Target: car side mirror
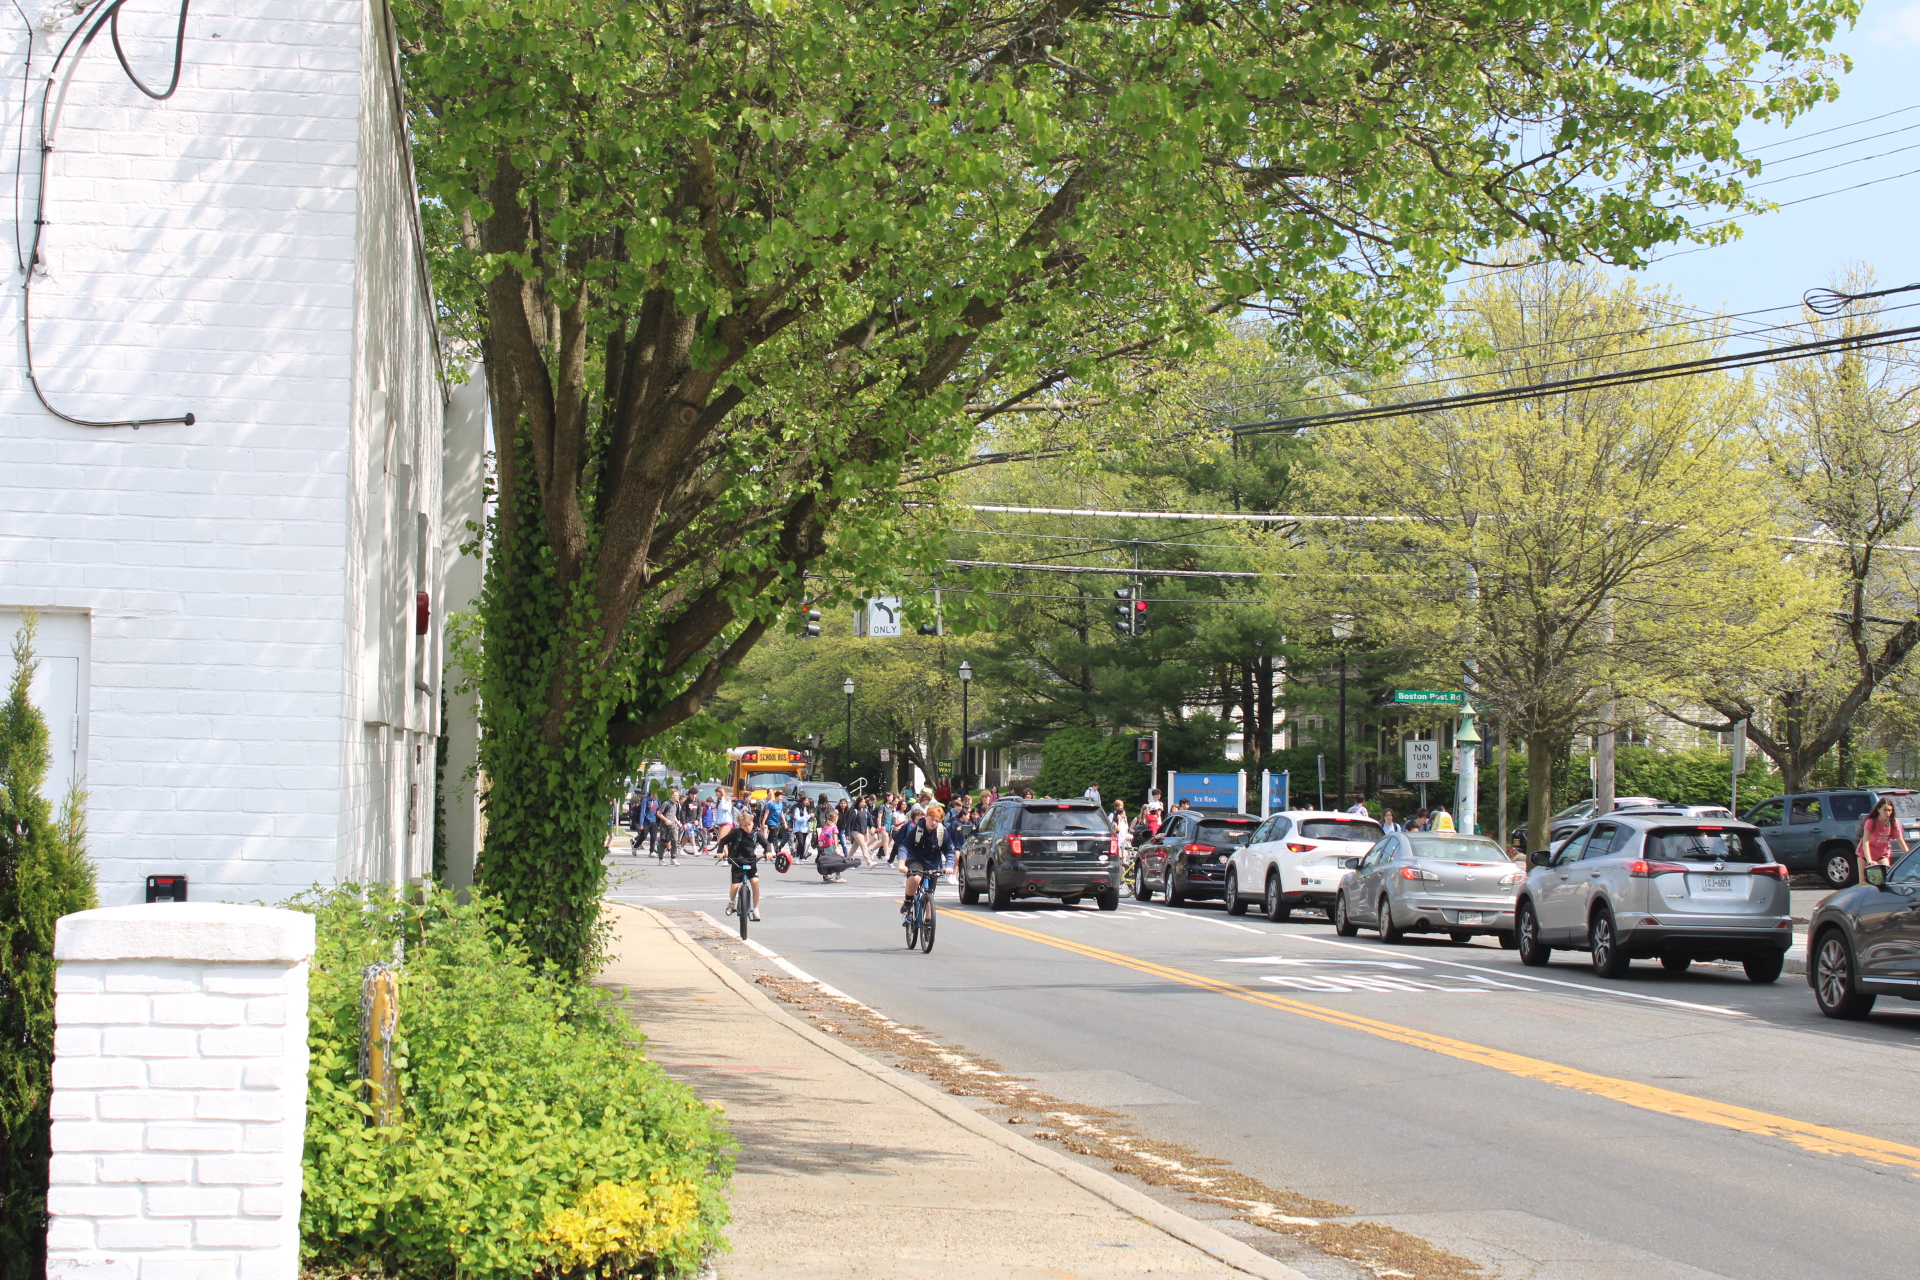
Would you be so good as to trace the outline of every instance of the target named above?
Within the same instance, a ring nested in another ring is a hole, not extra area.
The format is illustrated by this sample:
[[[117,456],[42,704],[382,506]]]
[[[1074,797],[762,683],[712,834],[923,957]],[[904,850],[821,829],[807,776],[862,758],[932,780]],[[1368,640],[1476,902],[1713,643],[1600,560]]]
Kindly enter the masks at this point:
[[[1552,852],[1547,849],[1530,853],[1527,858],[1527,865],[1531,868],[1551,866],[1553,856]]]
[[[1352,870],[1359,868],[1362,858],[1354,856],[1342,859],[1341,864],[1345,869]]]
[[[1890,888],[1887,882],[1885,868],[1878,866],[1869,866],[1863,870],[1863,882],[1884,889]]]

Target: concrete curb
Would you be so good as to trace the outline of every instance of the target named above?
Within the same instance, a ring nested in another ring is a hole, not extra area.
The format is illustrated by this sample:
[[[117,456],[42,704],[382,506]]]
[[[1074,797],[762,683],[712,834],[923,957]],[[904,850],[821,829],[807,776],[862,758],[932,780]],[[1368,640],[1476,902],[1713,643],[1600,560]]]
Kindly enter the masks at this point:
[[[672,921],[653,908],[621,903],[608,903],[651,915],[686,949],[737,994],[762,1013],[849,1064],[886,1083],[949,1120],[1073,1182],[1112,1205],[1237,1270],[1264,1280],[1310,1280],[1302,1273],[1201,1222],[1180,1213],[1102,1173],[1017,1134],[1011,1133],[920,1081],[863,1054],[791,1015],[715,958]]]

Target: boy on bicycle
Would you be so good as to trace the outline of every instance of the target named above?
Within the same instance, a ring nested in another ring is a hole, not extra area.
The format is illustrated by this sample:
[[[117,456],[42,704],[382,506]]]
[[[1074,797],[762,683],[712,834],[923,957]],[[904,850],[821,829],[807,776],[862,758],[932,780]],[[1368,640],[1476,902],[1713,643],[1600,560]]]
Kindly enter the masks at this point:
[[[741,823],[735,826],[721,839],[720,847],[730,868],[730,882],[727,914],[734,914],[741,885],[745,883],[751,885],[752,903],[750,920],[758,922],[761,918],[758,908],[760,893],[758,873],[760,838],[755,829],[753,816],[749,813],[740,815]]]
[[[944,829],[925,812],[916,810],[915,815],[905,830],[906,834],[900,842],[905,855],[904,870],[907,877],[905,895],[900,908],[902,914],[906,913],[919,889],[923,875],[937,876],[944,865]]]

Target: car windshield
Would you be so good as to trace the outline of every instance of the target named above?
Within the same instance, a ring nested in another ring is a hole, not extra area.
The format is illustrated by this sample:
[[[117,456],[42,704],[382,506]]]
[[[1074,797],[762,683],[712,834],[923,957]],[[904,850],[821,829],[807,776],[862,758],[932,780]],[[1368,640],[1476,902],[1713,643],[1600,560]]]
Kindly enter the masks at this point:
[[[1090,807],[1061,805],[1042,808],[1032,807],[1025,810],[1019,829],[1024,834],[1104,833],[1109,829],[1101,811]]]
[[[1645,856],[1651,860],[1710,862],[1763,863],[1771,860],[1757,836],[1751,831],[1701,827],[1697,828],[1660,828],[1649,831],[1645,844]]]
[[[1254,819],[1203,819],[1199,824],[1199,839],[1215,845],[1243,845],[1259,824]]]
[[[1592,801],[1583,801],[1562,810],[1552,816],[1551,821],[1559,821],[1583,816],[1594,807]]]
[[[791,774],[756,774],[748,775],[745,785],[748,790],[780,790],[791,783]]]
[[[1920,791],[1906,793],[1887,793],[1883,796],[1893,801],[1897,817],[1903,826],[1920,825]]]
[[[1498,844],[1489,839],[1467,836],[1416,835],[1409,836],[1416,857],[1429,860],[1463,862],[1485,862],[1509,860]]]
[[[1369,844],[1377,842],[1385,833],[1378,823],[1356,819],[1315,819],[1302,821],[1298,827],[1297,833],[1301,838],[1363,842]]]

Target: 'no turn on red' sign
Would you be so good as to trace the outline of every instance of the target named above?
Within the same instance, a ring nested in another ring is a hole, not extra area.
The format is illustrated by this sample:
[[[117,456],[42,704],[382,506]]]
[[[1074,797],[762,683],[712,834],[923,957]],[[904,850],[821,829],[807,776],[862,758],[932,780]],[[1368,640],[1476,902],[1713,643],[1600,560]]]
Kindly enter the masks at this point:
[[[1406,782],[1439,782],[1439,743],[1435,740],[1410,740],[1404,743],[1406,760],[1405,777]]]

